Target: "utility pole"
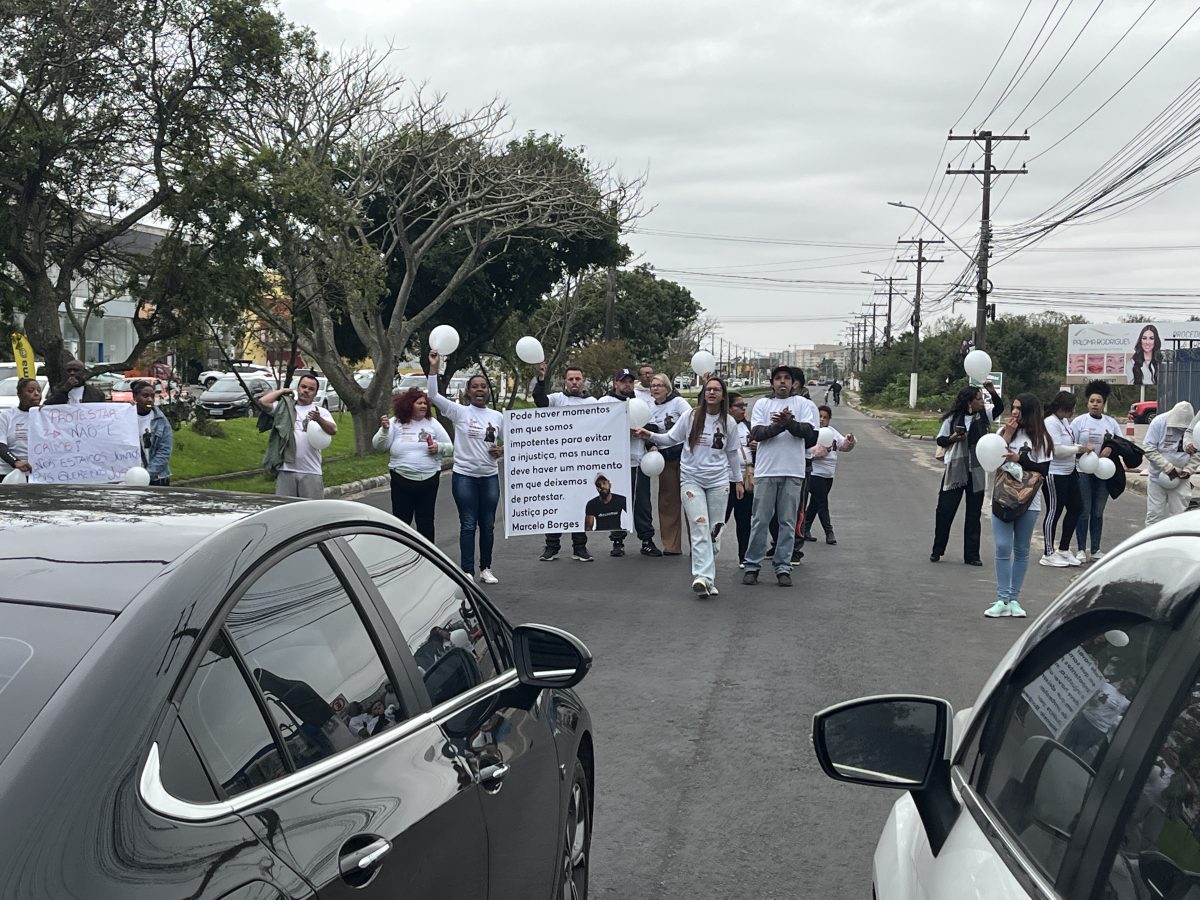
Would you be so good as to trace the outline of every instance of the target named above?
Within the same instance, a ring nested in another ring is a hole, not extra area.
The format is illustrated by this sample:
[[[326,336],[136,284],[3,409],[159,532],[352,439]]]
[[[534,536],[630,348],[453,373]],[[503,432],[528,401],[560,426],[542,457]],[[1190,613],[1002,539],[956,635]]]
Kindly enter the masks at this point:
[[[871,330],[870,349],[873,356],[876,348],[877,332],[876,320],[877,314],[877,310],[886,306],[886,304],[873,302],[869,304],[863,304],[864,307],[870,306],[871,310]]]
[[[991,236],[991,190],[994,177],[1002,175],[1027,175],[1027,168],[998,170],[992,164],[993,145],[1001,141],[1029,141],[1029,135],[995,135],[990,131],[984,130],[972,134],[957,136],[952,133],[948,136],[948,141],[974,141],[981,146],[984,152],[983,169],[952,169],[947,166],[947,175],[974,175],[980,182],[983,190],[980,238],[977,266],[977,300],[974,342],[976,349],[985,350],[987,321],[989,311],[988,296],[992,289],[988,276]]]
[[[909,397],[910,408],[915,408],[917,395],[919,350],[920,308],[922,296],[922,285],[923,263],[941,263],[943,259],[928,259],[924,257],[924,250],[927,245],[945,243],[941,240],[930,240],[920,238],[911,240],[904,240],[897,242],[903,244],[917,244],[916,259],[899,259],[899,263],[916,263],[916,286],[913,307],[912,323],[913,329],[913,342]]]
[[[892,337],[894,284],[898,281],[906,281],[907,277],[899,278],[892,276],[885,278],[879,276],[875,276],[877,281],[886,281],[888,286],[886,294],[887,298],[886,308],[887,308],[885,329],[884,332],[884,347],[891,347]],[[883,296],[883,291],[875,291],[874,296]]]
[[[607,297],[604,332],[604,341],[612,341],[615,336],[616,277],[616,268],[611,266],[606,269]]]

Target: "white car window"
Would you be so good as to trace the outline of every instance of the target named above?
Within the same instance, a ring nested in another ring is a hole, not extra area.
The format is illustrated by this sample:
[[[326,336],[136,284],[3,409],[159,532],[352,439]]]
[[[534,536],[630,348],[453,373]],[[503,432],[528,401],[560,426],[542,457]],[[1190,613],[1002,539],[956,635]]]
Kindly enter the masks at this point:
[[[994,711],[1002,719],[987,723],[983,744],[985,760],[978,790],[1007,826],[1016,841],[1052,881],[1058,874],[1079,815],[1105,753],[1156,657],[1168,630],[1164,624],[1147,622],[1119,628],[1108,618],[1066,643],[1047,665],[1018,677],[1011,705]]]

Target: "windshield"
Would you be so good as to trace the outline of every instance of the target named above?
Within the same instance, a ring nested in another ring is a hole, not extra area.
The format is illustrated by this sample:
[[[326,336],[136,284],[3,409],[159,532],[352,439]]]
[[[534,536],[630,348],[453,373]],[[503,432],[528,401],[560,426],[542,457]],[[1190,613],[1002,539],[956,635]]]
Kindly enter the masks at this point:
[[[16,396],[16,387],[19,379],[16,377],[9,377],[0,382],[0,396]]]

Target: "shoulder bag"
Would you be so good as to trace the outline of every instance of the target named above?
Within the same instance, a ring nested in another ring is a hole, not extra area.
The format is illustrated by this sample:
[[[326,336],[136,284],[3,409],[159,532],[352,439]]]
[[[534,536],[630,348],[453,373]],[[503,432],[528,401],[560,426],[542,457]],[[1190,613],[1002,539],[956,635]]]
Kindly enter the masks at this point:
[[[992,504],[992,512],[995,517],[1006,523],[1013,523],[1028,510],[1042,485],[1043,477],[1039,472],[1022,470],[1022,477],[1018,478],[1009,472],[1007,468],[1002,468],[996,471]]]

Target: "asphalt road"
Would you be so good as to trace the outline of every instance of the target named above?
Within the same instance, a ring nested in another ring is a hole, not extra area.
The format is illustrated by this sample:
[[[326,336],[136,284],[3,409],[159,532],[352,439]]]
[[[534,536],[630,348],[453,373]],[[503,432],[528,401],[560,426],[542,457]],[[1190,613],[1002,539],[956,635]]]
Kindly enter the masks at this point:
[[[591,540],[592,564],[565,559],[539,563],[540,539],[499,540],[494,569],[502,583],[488,590],[512,622],[533,621],[562,626],[581,637],[595,654],[595,668],[580,688],[595,721],[598,768],[591,893],[598,898],[869,898],[871,856],[894,793],[832,782],[820,772],[809,743],[812,713],[836,701],[873,693],[912,692],[946,697],[958,709],[969,704],[1003,651],[1079,570],[1038,567],[1040,532],[1035,533],[1033,560],[1021,598],[1030,620],[986,620],[981,614],[994,598],[990,519],[983,520],[983,568],[962,565],[960,526],[955,527],[948,555],[935,565],[928,561],[941,464],[933,461],[933,443],[900,439],[845,405],[835,410],[834,425],[859,437],[858,449],[841,457],[830,502],[839,544],[809,543],[793,589],[778,588],[769,577],[756,587],[741,586],[732,531],[718,565],[720,597],[700,601],[691,594],[688,558],[609,557],[603,535]],[[1141,526],[1145,497],[1131,493],[1107,506],[1105,550]],[[447,477],[439,496],[438,542],[456,558],[457,522]],[[365,500],[387,509],[387,494],[380,491]]]

